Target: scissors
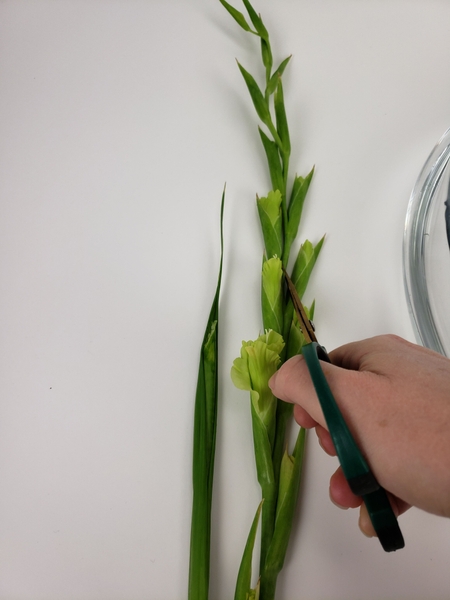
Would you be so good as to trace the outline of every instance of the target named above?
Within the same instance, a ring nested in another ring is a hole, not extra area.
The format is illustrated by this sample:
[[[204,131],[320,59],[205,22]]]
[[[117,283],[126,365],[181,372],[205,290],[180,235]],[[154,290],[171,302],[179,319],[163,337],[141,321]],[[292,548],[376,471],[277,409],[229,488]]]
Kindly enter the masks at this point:
[[[403,548],[405,544],[403,536],[385,490],[380,486],[357,445],[342,415],[324,375],[320,361],[331,363],[330,359],[325,348],[318,343],[313,325],[306,313],[293,283],[286,272],[284,271],[288,288],[299,323],[301,330],[306,341],[302,348],[302,352],[318,397],[335,449],[345,477],[353,493],[358,496],[362,496],[375,531],[384,550],[390,552]]]

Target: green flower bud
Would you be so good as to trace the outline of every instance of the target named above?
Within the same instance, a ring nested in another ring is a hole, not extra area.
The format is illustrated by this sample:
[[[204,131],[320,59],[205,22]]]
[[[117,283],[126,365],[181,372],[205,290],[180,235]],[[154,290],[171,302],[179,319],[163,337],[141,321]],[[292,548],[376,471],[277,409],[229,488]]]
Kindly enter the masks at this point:
[[[280,473],[276,515],[274,532],[267,556],[266,561],[265,568],[270,571],[277,573],[281,570],[284,562],[294,515],[300,482],[302,468],[305,439],[305,430],[300,429],[292,456],[286,451],[282,459]]]
[[[234,361],[231,371],[231,377],[234,385],[240,389],[250,391],[252,404],[256,412],[263,423],[271,439],[274,429],[276,408],[277,402],[268,385],[268,381],[278,368],[280,361],[280,354],[284,346],[283,338],[276,331],[268,331],[255,341],[242,342],[241,356]]]
[[[292,244],[296,238],[301,218],[304,203],[314,172],[314,167],[309,174],[304,178],[300,176],[295,177],[292,189],[291,196],[288,208],[288,221],[286,229],[285,242],[285,260],[288,261]]]
[[[283,276],[281,259],[274,257],[264,261],[262,269],[262,291],[261,295],[263,324],[266,329],[271,329],[279,333],[283,332],[283,305],[282,282]]]
[[[303,243],[300,249],[293,269],[291,278],[301,299],[307,286],[311,273],[316,262],[324,241],[324,236],[314,247],[308,239]]]
[[[263,234],[267,258],[271,258],[275,256],[281,257],[283,249],[282,219],[281,208],[282,196],[280,190],[276,190],[268,193],[267,197],[257,198],[257,206]]]
[[[296,314],[292,320],[289,334],[286,357],[288,359],[301,353],[301,350],[305,342],[305,339],[299,325]]]
[[[294,473],[294,457],[288,454],[287,449],[284,454],[282,459],[280,471],[279,488],[277,508],[277,516],[279,516],[281,511],[284,504],[288,498]]]
[[[294,314],[291,323],[287,347],[287,351],[286,355],[287,359],[288,359],[296,355],[301,354],[302,348],[306,341],[304,336],[300,328],[297,316],[294,312]],[[312,320],[314,317],[315,300],[309,309],[305,306],[304,307],[305,312],[308,319]]]

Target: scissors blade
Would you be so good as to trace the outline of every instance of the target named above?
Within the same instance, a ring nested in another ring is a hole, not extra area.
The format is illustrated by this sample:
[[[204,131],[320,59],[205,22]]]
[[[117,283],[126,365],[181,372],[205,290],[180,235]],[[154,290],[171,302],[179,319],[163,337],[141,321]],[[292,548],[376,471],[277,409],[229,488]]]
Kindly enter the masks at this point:
[[[301,329],[307,343],[318,342],[312,325],[307,315],[303,305],[300,299],[294,284],[285,269],[283,269],[288,288],[299,323]]]

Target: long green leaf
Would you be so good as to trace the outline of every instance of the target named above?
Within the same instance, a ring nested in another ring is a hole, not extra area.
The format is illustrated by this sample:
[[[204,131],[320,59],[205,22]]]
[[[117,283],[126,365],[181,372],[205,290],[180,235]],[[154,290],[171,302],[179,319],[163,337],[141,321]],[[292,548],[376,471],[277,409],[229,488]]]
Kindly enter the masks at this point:
[[[236,585],[234,600],[246,600],[252,592],[251,588],[252,568],[253,553],[262,506],[264,501],[262,500],[259,505],[253,520],[248,536],[241,562],[238,574]]]
[[[258,85],[252,75],[238,62],[238,66],[242,74],[246,84],[258,116],[265,125],[269,127],[273,127],[268,105],[266,100]]]
[[[283,174],[278,145],[267,136],[261,128],[259,128],[259,132],[264,149],[266,154],[272,186],[272,190],[279,190],[283,197],[285,194],[285,188]]]
[[[284,262],[287,265],[292,244],[296,238],[298,231],[306,195],[309,189],[314,172],[314,167],[305,178],[298,176],[295,177],[288,209],[288,220],[285,237]]]
[[[281,62],[279,66],[273,74],[270,79],[267,85],[266,90],[266,95],[269,96],[275,92],[279,79],[282,75],[291,58],[291,55]]]
[[[325,236],[323,236],[319,242],[314,247],[308,239],[303,243],[300,249],[293,269],[291,278],[296,288],[300,298],[302,298],[306,289],[310,276],[324,242]]]
[[[210,561],[211,513],[217,419],[218,389],[218,341],[219,299],[222,275],[223,255],[223,215],[225,195],[225,190],[222,196],[220,220],[221,254],[218,279],[215,293],[207,323],[201,349],[194,411],[193,476],[193,499],[191,525],[190,554],[188,600],[208,600]]]
[[[260,16],[256,12],[249,1],[250,0],[242,0],[247,10],[251,20],[256,30],[261,37],[268,42],[269,40],[269,35],[267,29],[266,29]]]
[[[282,214],[281,209],[282,196],[280,190],[272,191],[265,198],[257,198],[257,206],[260,219],[261,227],[263,234],[266,253],[266,258],[278,257],[282,256],[283,248]]]
[[[219,0],[229,13],[242,28],[246,31],[252,33],[256,33],[251,29],[242,13],[236,9],[225,0]]]
[[[287,155],[291,152],[291,147],[289,131],[285,107],[283,89],[281,76],[280,75],[278,82],[274,98],[274,103],[276,118],[276,124],[278,133],[282,141],[284,150]]]

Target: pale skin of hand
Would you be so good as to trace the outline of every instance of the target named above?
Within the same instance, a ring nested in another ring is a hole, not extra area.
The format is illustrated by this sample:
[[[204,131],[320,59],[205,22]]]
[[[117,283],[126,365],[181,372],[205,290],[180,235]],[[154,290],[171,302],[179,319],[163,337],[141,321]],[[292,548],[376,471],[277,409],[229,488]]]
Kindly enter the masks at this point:
[[[450,517],[450,360],[436,353],[389,334],[347,344],[329,353],[332,364],[321,363],[325,375],[342,413],[356,441],[369,463],[379,483],[389,492],[394,511],[398,516],[412,505],[434,514]],[[295,404],[294,415],[297,422],[305,428],[315,428],[322,448],[333,456],[335,452],[304,358],[296,356],[285,363],[268,383],[276,397]],[[372,536],[374,532],[366,510],[359,497],[352,494],[340,468],[330,478],[330,496],[333,502],[343,508],[360,508],[359,526],[365,535]]]

